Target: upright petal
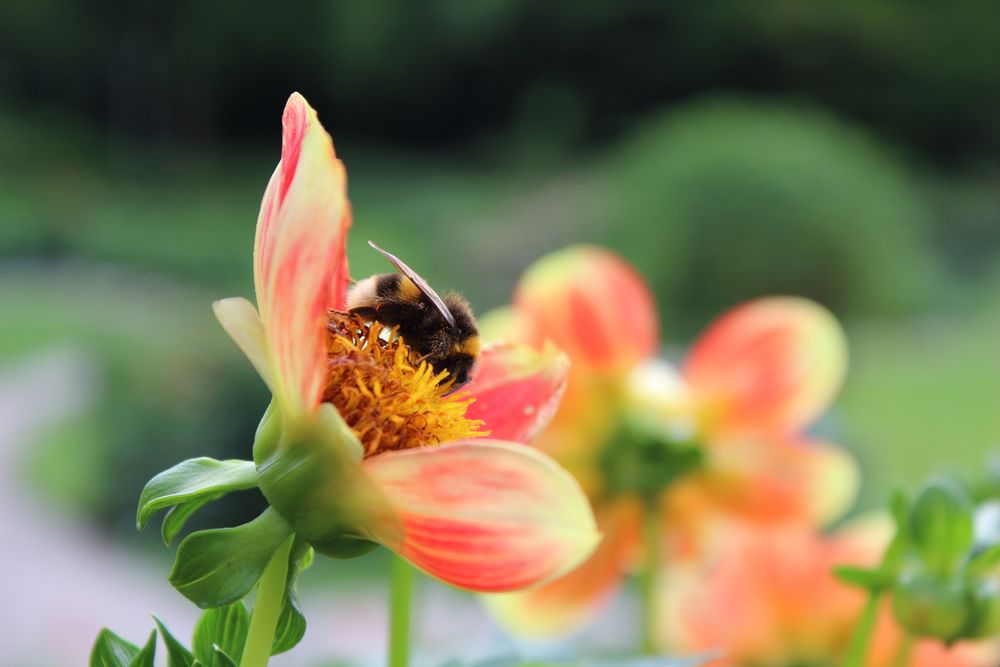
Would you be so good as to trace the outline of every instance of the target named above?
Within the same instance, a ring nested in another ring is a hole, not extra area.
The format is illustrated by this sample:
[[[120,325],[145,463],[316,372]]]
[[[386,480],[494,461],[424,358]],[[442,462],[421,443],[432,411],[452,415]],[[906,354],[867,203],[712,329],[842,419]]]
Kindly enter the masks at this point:
[[[570,571],[590,555],[600,538],[590,506],[577,483],[551,459],[521,444],[476,440],[448,444],[437,447],[384,453],[366,460],[362,466],[395,511],[403,527],[401,538],[393,525],[383,537],[377,525],[371,529],[376,538],[432,576],[458,587],[485,593],[518,590],[542,584]]]
[[[580,567],[545,585],[531,590],[483,596],[483,604],[506,629],[519,636],[540,638],[563,636],[585,627],[611,599],[621,583],[639,542],[639,525],[641,509],[637,499],[621,499],[596,510],[597,526],[604,536],[594,553]]]
[[[551,420],[565,391],[569,366],[568,358],[549,344],[540,353],[527,346],[507,343],[488,345],[482,352],[474,378],[465,388],[475,399],[466,412],[466,418],[483,420],[493,439],[529,444]]]
[[[513,304],[533,325],[527,342],[538,345],[549,339],[567,353],[576,368],[601,372],[624,372],[654,352],[658,344],[658,321],[653,297],[644,279],[620,256],[608,250],[591,246],[574,246],[544,257],[527,270],[516,290]]]
[[[807,427],[827,408],[841,386],[846,371],[847,347],[843,331],[831,313],[813,301],[792,297],[769,297],[750,302],[727,312],[711,325],[695,343],[684,365],[684,375],[701,410],[705,428],[712,430],[745,430],[784,433],[793,432]]]
[[[319,403],[325,369],[324,325],[327,307],[343,307],[346,289],[345,241],[351,218],[346,193],[346,175],[343,165],[336,157],[331,139],[304,98],[296,92],[289,99],[284,112],[282,157],[265,191],[258,220],[254,256],[255,283],[258,306],[264,324],[276,393],[282,406],[293,413],[312,410]]]

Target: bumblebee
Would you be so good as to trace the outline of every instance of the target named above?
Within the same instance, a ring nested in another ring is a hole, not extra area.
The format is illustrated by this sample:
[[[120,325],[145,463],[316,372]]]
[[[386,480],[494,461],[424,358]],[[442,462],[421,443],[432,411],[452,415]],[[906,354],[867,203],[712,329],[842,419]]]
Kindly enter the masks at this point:
[[[409,348],[430,364],[437,372],[446,371],[454,382],[448,394],[470,381],[481,347],[477,324],[468,302],[458,294],[451,293],[442,298],[431,288],[429,284],[399,258],[369,241],[370,246],[385,256],[399,273],[378,274],[355,283],[347,294],[347,311],[364,319],[376,321],[385,326],[398,328],[398,332]]]

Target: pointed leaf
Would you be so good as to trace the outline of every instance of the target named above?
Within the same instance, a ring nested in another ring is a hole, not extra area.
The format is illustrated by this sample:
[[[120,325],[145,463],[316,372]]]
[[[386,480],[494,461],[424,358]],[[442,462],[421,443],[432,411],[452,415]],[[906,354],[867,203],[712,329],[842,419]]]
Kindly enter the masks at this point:
[[[838,566],[833,569],[834,575],[842,582],[849,585],[871,591],[880,591],[892,585],[893,579],[892,574],[877,568],[873,569],[853,566]]]
[[[236,460],[220,461],[205,457],[187,460],[169,469],[158,474],[147,483],[140,496],[139,506],[137,514],[137,527],[141,530],[156,511],[190,501],[197,501],[213,495],[218,496],[228,492],[253,488],[257,486],[257,477],[253,462]]]
[[[161,536],[165,544],[169,545],[180,531],[181,531],[189,518],[199,509],[205,505],[222,497],[225,494],[221,493],[206,496],[202,498],[185,502],[174,506],[167,512],[161,525]]]
[[[992,570],[996,570],[1000,564],[1000,543],[980,549],[970,556],[964,569],[967,576],[974,577],[978,577],[987,574]]]
[[[153,617],[159,629],[167,649],[168,667],[193,667],[196,662],[195,656],[169,632],[166,626],[159,618],[154,615]]]
[[[249,626],[249,615],[241,600],[229,605],[204,612],[195,627],[192,643],[195,655],[207,665],[220,665],[219,658],[216,648],[220,649],[227,656],[241,656],[246,640]]]
[[[153,629],[146,643],[133,658],[129,664],[129,667],[154,667],[156,647],[157,631]]]
[[[269,508],[253,521],[237,527],[200,531],[187,536],[179,546],[169,578],[172,585],[187,598],[202,608],[220,607],[242,599],[257,582],[276,548],[292,533],[292,528],[275,510]]]
[[[108,629],[104,627],[97,637],[90,656],[90,667],[128,667],[140,651],[137,646],[123,639]]]
[[[213,656],[215,662],[209,667],[237,667],[236,663],[233,658],[232,658],[218,647],[215,646]]]

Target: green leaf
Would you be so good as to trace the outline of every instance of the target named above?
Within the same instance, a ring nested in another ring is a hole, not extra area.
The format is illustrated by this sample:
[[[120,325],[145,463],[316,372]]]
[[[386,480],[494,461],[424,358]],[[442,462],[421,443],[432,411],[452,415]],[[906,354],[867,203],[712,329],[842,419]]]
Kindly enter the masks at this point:
[[[224,607],[214,608],[204,612],[195,627],[192,645],[195,656],[209,667],[220,665],[219,650],[228,656],[241,656],[246,640],[249,626],[249,615],[241,600]]]
[[[146,643],[133,658],[129,664],[129,667],[154,667],[156,647],[157,631],[153,629]]]
[[[180,544],[169,577],[171,584],[182,594],[201,608],[221,607],[242,599],[256,584],[273,553],[292,533],[292,528],[274,509],[269,508],[254,520],[238,527],[200,531],[187,536]]]
[[[967,576],[975,578],[989,573],[1000,565],[1000,544],[995,544],[975,551],[971,554],[966,564],[964,569]]]
[[[307,627],[306,620],[299,605],[296,588],[297,575],[312,564],[313,556],[313,549],[303,540],[297,537],[290,554],[288,572],[282,605],[271,651],[271,655],[276,655],[290,650],[300,642],[304,635]]]
[[[165,508],[190,502],[202,500],[210,496],[217,497],[228,492],[249,489],[257,486],[257,476],[254,464],[250,461],[232,460],[221,461],[204,457],[184,461],[169,469],[158,474],[149,481],[141,493],[137,515],[137,528],[142,529],[154,513]]]
[[[931,482],[920,491],[909,513],[909,527],[912,544],[920,554],[930,571],[942,576],[950,575],[972,547],[974,542],[973,515],[973,503],[967,492],[959,484],[947,479],[939,479]]]
[[[161,526],[161,536],[165,544],[169,545],[177,534],[183,527],[191,516],[199,509],[205,505],[225,495],[221,493],[194,500],[188,501],[175,506],[170,509],[165,516]]]
[[[163,638],[167,649],[168,661],[168,667],[193,667],[196,662],[195,657],[192,653],[171,634],[163,622],[155,616],[153,616]]]
[[[874,569],[849,566],[838,566],[833,568],[834,575],[842,582],[849,585],[871,591],[880,591],[892,586],[894,575],[879,568]]]
[[[215,659],[214,667],[237,667],[236,662],[227,654],[217,647],[215,647],[214,654],[214,661]]]
[[[123,639],[108,629],[104,627],[98,635],[90,655],[90,667],[128,667],[140,651],[137,646]]]

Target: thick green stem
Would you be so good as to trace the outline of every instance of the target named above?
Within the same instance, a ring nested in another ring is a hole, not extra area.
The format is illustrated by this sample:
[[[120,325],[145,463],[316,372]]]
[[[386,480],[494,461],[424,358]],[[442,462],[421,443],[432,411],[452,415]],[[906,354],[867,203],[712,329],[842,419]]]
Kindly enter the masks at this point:
[[[843,662],[841,667],[863,667],[865,659],[877,617],[879,598],[879,593],[873,591],[869,597],[859,619]]]
[[[413,586],[413,568],[407,561],[398,556],[393,556],[390,597],[390,617],[388,667],[407,667],[409,656],[411,601]]]
[[[910,663],[914,645],[914,635],[907,631],[901,638],[897,648],[893,663],[893,667],[907,667]]]
[[[662,519],[655,502],[648,501],[644,504],[643,527],[643,560],[638,579],[642,613],[641,624],[641,651],[649,656],[658,654],[659,643],[657,638],[662,632],[658,610],[658,588],[660,568],[662,567]]]
[[[271,650],[285,592],[289,555],[295,536],[291,535],[275,552],[261,576],[249,626],[247,639],[239,667],[265,667],[271,654]]]

